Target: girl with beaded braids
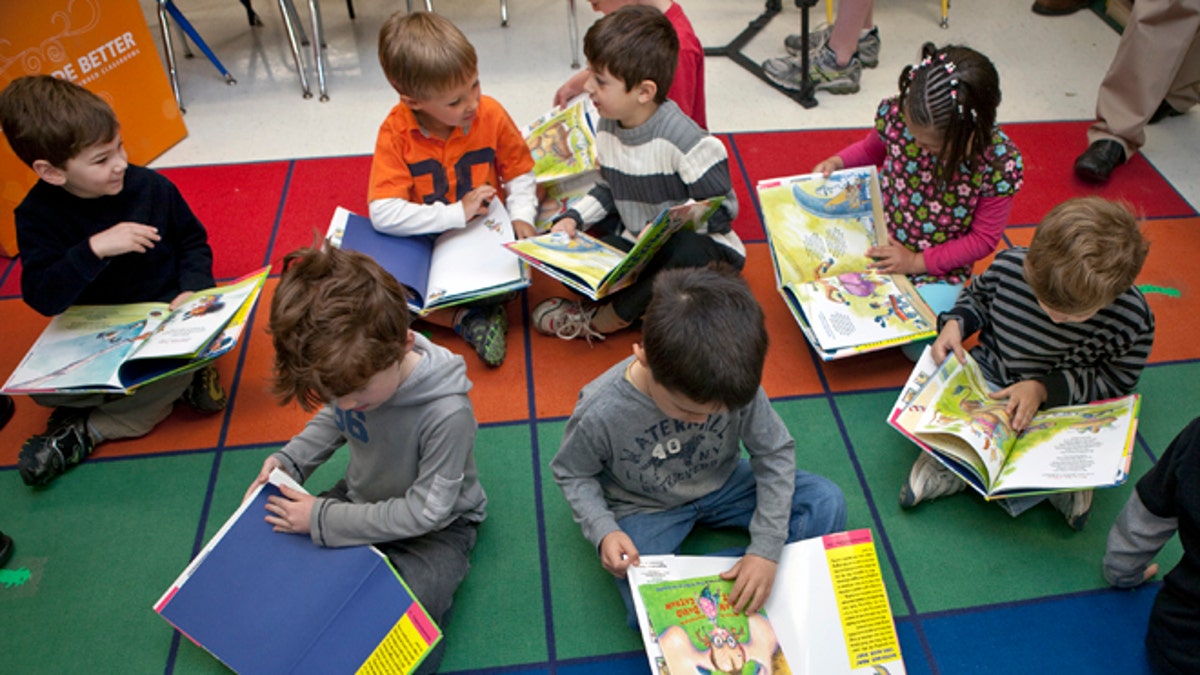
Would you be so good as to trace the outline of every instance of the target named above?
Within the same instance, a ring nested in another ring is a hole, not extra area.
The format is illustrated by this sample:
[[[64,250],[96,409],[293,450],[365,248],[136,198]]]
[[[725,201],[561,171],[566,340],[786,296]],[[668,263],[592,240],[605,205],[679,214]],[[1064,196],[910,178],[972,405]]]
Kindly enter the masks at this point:
[[[877,261],[872,266],[882,272],[907,274],[936,314],[951,308],[972,271],[972,265],[994,251],[1010,218],[1012,199],[1024,181],[1021,154],[1010,138],[996,126],[996,111],[1001,99],[997,70],[987,57],[970,48],[953,45],[940,48],[926,42],[920,62],[905,67],[899,78],[899,94],[883,100],[876,111],[875,126],[864,138],[818,164],[813,171],[827,175],[843,167],[877,166],[890,241],[867,252]],[[924,346],[906,345],[905,353],[915,358]]]

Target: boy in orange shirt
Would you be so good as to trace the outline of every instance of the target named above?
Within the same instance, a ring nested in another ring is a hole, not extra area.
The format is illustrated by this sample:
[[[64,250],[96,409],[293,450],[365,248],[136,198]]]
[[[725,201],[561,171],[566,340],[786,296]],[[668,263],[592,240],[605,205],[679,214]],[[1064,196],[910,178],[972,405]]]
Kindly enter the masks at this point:
[[[390,16],[379,33],[379,56],[383,72],[401,97],[379,129],[370,177],[369,202],[371,222],[377,231],[396,236],[432,235],[465,227],[467,221],[486,212],[490,202],[503,188],[505,203],[518,239],[533,235],[537,203],[532,157],[519,130],[499,103],[481,94],[476,53],[469,41],[449,20],[429,12],[399,13]],[[503,301],[471,304],[435,312],[426,317],[430,322],[452,328],[464,338],[488,365],[498,366],[505,357],[508,320]]]

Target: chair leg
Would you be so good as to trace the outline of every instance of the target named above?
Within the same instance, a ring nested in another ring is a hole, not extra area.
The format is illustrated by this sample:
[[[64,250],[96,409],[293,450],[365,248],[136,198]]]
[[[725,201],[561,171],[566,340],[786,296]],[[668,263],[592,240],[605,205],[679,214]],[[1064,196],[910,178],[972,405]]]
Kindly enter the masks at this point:
[[[572,57],[571,68],[576,69],[580,68],[579,49],[579,31],[575,4],[575,0],[567,0],[568,18],[568,31]]]
[[[301,54],[295,26],[292,17],[296,15],[292,0],[277,0],[294,60],[298,76],[302,89],[303,98],[307,99],[313,96],[309,85],[305,68]]]
[[[508,27],[508,15],[507,0],[500,0],[501,24],[502,27]]]
[[[949,0],[941,0],[941,15],[940,28],[946,29],[949,27],[948,18]]]
[[[157,0],[157,13],[166,60],[169,79],[176,103],[182,113],[186,113],[181,97],[176,64],[166,6],[167,0]]]
[[[320,97],[320,102],[327,102],[329,98],[327,91],[324,54],[325,44],[322,19],[320,13],[319,0],[309,0],[310,17],[313,36],[313,51],[316,67]]]
[[[347,7],[349,18],[353,21],[356,17],[353,4],[353,0],[346,0]]]
[[[219,60],[199,34],[174,3],[173,0],[166,0],[165,5],[166,10],[175,20],[178,26],[197,47],[210,61],[224,78],[227,84],[234,85],[236,81]]]

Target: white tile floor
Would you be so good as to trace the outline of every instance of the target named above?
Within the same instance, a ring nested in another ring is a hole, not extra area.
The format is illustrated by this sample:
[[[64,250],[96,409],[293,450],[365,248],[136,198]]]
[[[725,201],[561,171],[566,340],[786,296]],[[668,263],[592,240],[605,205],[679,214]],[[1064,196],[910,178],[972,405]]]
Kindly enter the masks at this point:
[[[407,7],[400,1],[355,0],[356,20],[350,21],[343,0],[327,0],[320,5],[326,30],[329,100],[303,99],[276,2],[258,0],[255,7],[265,25],[251,29],[237,0],[177,0],[178,5],[238,81],[229,87],[202,55],[178,61],[189,136],[151,164],[155,167],[371,153],[378,125],[397,98],[381,74],[376,57],[377,29],[387,15]],[[1088,10],[1066,17],[1046,18],[1030,13],[1030,0],[959,0],[951,4],[949,28],[939,29],[940,4],[935,0],[884,0],[874,8],[883,43],[879,68],[864,71],[861,92],[847,97],[818,93],[819,106],[806,110],[751,75],[726,57],[708,57],[706,66],[709,126],[715,132],[867,126],[876,102],[895,91],[898,74],[924,41],[965,43],[988,55],[997,64],[1003,88],[1000,122],[1091,119],[1098,85],[1116,48],[1119,35]],[[548,109],[555,89],[572,74],[567,5],[564,0],[509,0],[509,27],[501,28],[497,0],[435,0],[434,9],[453,19],[478,49],[484,91],[500,101],[520,125]],[[1195,207],[1200,205],[1200,111],[1150,127],[1144,153]],[[724,46],[763,11],[765,3],[753,0],[681,0],[704,46]],[[786,0],[781,11],[743,51],[754,62],[782,53],[782,37],[799,29],[800,10]],[[576,0],[581,35],[597,16],[585,0]],[[154,0],[140,0],[156,37],[158,33]],[[797,171],[807,171],[820,157],[797,157]],[[310,53],[305,53],[311,87],[316,91],[315,72]],[[824,2],[810,12],[814,24],[824,20]],[[307,2],[296,0],[302,18],[307,22]]]

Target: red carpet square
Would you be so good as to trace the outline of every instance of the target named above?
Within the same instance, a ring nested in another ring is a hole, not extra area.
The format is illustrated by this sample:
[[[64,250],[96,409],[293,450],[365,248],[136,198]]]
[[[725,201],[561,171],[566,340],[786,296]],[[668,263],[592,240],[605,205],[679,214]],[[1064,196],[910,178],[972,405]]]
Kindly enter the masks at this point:
[[[314,237],[323,237],[336,207],[341,206],[361,215],[368,215],[367,194],[371,155],[345,157],[297,160],[293,165],[287,195],[273,249],[273,261],[277,262],[290,251],[313,244]]]
[[[165,169],[161,172],[176,184],[190,207],[207,229],[210,245],[214,252],[214,276],[218,279],[238,278],[263,266],[267,258],[276,217],[283,194],[289,161],[219,165]]]

